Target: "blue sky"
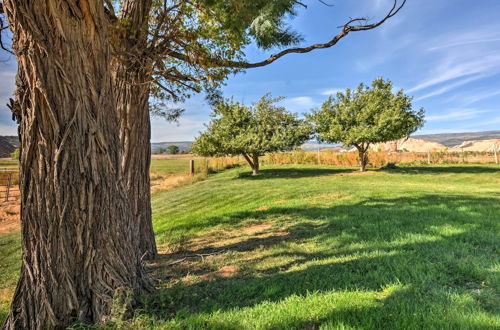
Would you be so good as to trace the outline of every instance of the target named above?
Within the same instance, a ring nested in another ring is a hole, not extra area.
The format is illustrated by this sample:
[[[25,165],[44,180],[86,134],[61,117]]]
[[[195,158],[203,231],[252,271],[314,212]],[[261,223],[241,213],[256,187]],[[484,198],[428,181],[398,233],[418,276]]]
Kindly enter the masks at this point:
[[[287,97],[283,103],[291,112],[304,113],[319,105],[331,94],[338,90],[356,86],[361,82],[369,83],[378,76],[391,79],[397,88],[404,88],[407,93],[414,96],[414,108],[426,108],[426,124],[418,133],[437,133],[494,130],[500,129],[500,19],[500,0],[408,0],[407,4],[399,14],[376,30],[351,34],[332,48],[305,54],[288,55],[267,67],[249,70],[245,73],[230,77],[224,89],[225,96],[233,96],[238,100],[249,104],[268,92]],[[383,15],[391,5],[392,0],[325,0],[335,5],[329,8],[317,0],[310,0],[307,9],[300,9],[299,16],[289,23],[304,37],[304,45],[328,40],[338,31],[337,27],[351,17],[368,16],[375,20]],[[161,119],[152,119],[152,142],[191,140],[203,129],[203,124],[208,121],[210,109],[201,95],[192,97],[184,106],[187,110],[178,123],[168,123]],[[5,105],[14,88],[15,60],[11,58],[6,62],[0,63],[0,135],[15,134],[16,128]],[[271,52],[248,47],[248,59],[252,61],[267,57]],[[3,54],[3,60],[8,59],[7,55]]]

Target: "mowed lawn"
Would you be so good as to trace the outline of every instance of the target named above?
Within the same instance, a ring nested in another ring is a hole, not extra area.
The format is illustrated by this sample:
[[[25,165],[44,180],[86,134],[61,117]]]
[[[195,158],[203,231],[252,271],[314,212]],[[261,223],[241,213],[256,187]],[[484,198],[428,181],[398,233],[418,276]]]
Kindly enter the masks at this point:
[[[153,195],[154,224],[161,255],[159,260],[149,265],[151,272],[158,280],[158,290],[144,301],[131,320],[102,324],[97,328],[220,329],[488,329],[500,328],[500,167],[472,165],[413,167],[357,173],[350,169],[310,166],[264,166],[261,176],[251,177],[245,167],[225,171],[200,182]],[[13,285],[19,264],[18,233],[0,236],[0,255],[12,256],[1,260],[0,278],[4,291]]]

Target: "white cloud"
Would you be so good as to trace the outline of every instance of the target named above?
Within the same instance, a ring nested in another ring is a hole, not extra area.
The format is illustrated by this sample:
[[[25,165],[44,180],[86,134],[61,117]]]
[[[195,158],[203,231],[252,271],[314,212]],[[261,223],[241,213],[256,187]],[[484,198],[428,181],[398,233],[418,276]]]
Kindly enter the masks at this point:
[[[463,30],[459,32],[455,31],[453,33],[441,34],[434,37],[427,49],[427,51],[441,51],[447,48],[456,48],[466,46],[475,45],[475,47],[488,46],[493,46],[488,44],[492,44],[500,42],[500,34],[498,31],[500,27],[497,23],[492,24],[488,24],[481,27],[477,26],[471,29]],[[484,44],[486,45],[479,45]]]
[[[420,47],[428,52],[423,54],[428,60],[421,69],[424,72],[428,72],[427,76],[408,91],[415,92],[447,83],[451,84],[429,93],[419,98],[422,99],[442,94],[469,82],[482,79],[496,75],[500,73],[500,66],[498,66],[500,59],[500,33],[497,32],[500,27],[497,23],[492,24],[485,24],[458,31],[454,30],[453,33],[448,32],[436,35],[430,42],[422,41]],[[460,79],[461,81],[455,82]]]
[[[500,95],[500,90],[496,90],[494,91],[490,91],[474,93],[469,93],[462,97],[460,101],[463,106],[467,106],[482,100],[490,98],[494,96]]]
[[[415,135],[440,134],[455,133],[475,132],[480,130],[477,128],[453,127],[455,128],[441,129],[423,129],[418,131]]]
[[[480,56],[477,54],[471,58],[468,56],[454,56],[445,59],[436,65],[437,69],[435,69],[433,74],[429,76],[429,78],[421,82],[407,91],[411,93],[424,89],[449,81],[460,78],[476,75],[482,78],[498,74],[500,71],[498,64],[500,61],[500,54],[491,54]]]
[[[456,47],[461,46],[465,46],[473,44],[488,43],[495,42],[499,42],[500,38],[490,38],[488,39],[467,40],[458,41],[443,45],[437,46],[432,47],[428,49],[428,51],[432,51],[439,50],[446,48]]]
[[[331,96],[331,95],[335,96],[337,93],[338,92],[343,92],[344,90],[345,89],[335,88],[330,88],[332,89],[327,89],[320,92],[321,95],[326,96]]]
[[[415,101],[419,101],[422,100],[436,96],[441,95],[456,88],[471,82],[482,79],[485,75],[474,75],[474,76],[464,79],[455,82],[448,85],[446,85],[438,89],[426,94],[419,97],[415,98]]]
[[[454,109],[442,114],[426,116],[426,121],[450,121],[467,120],[479,117],[480,114],[489,112],[491,112],[487,110],[469,109]]]
[[[483,121],[475,123],[473,124],[479,127],[484,127],[500,124],[500,117],[493,117],[493,118]],[[495,127],[495,129],[498,129],[498,127]]]
[[[319,103],[317,102],[312,98],[308,96],[299,96],[297,97],[288,98],[284,99],[281,103],[290,111],[293,112],[302,112],[309,111],[310,109],[315,107],[319,105]]]

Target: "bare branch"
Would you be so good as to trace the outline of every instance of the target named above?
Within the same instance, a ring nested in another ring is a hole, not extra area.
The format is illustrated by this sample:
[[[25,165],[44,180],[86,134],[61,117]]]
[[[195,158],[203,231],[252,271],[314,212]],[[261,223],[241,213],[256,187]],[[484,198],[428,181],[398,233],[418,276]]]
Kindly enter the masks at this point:
[[[303,3],[299,1],[295,1],[297,0],[293,1],[294,3],[301,6],[305,8],[308,8],[306,7],[308,6]]]
[[[323,0],[318,0],[318,1],[326,6],[330,7],[334,7],[334,4],[330,4]]]

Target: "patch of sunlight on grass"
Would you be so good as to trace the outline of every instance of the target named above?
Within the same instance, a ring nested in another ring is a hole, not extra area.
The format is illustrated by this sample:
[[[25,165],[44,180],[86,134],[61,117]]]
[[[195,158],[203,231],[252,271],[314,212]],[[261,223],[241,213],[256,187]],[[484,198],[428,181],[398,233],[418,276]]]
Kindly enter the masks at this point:
[[[337,316],[352,315],[359,313],[366,313],[383,305],[383,300],[398,291],[405,289],[400,285],[388,286],[381,291],[348,291],[323,293],[319,292],[310,292],[303,296],[292,295],[278,302],[265,301],[255,306],[224,311],[220,310],[212,313],[203,313],[196,315],[179,315],[174,319],[161,325],[166,328],[173,329],[197,328],[216,329],[280,329],[311,328]]]
[[[304,262],[300,264],[295,265],[288,270],[290,272],[305,270],[309,267],[314,266],[328,265],[345,263],[362,260],[378,258],[389,257],[397,255],[399,253],[396,251],[386,251],[374,250],[374,251],[359,253],[344,255],[339,256],[313,260]]]
[[[460,225],[462,226],[456,225],[445,224],[440,226],[434,226],[436,225],[429,227],[430,231],[443,236],[452,236],[462,234],[476,227],[474,224],[472,224]]]

